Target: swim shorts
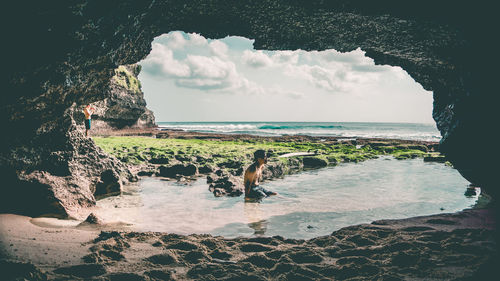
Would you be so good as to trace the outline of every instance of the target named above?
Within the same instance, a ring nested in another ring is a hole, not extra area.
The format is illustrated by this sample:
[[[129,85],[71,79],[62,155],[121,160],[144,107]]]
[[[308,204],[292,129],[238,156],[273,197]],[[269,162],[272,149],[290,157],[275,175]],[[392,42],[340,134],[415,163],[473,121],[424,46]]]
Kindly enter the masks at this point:
[[[85,128],[88,130],[92,129],[91,128],[91,119],[85,119]]]
[[[246,196],[246,197],[253,198],[259,198],[266,197],[275,193],[267,190],[262,187],[258,186],[252,186],[250,189],[249,195],[248,193]]]

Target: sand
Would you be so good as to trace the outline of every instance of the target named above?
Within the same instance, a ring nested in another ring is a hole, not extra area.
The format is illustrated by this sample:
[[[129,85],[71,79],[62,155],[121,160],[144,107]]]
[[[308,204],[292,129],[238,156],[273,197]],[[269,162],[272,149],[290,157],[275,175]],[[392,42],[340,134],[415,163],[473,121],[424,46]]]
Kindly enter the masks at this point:
[[[75,222],[64,223],[53,220],[34,219],[23,216],[8,214],[0,214],[0,240],[2,260],[1,267],[8,268],[4,273],[10,281],[21,277],[30,280],[61,279],[82,280],[187,280],[191,279],[210,280],[240,279],[257,280],[326,280],[359,278],[391,280],[410,279],[449,279],[464,278],[472,280],[487,280],[494,269],[494,262],[497,256],[497,245],[495,241],[496,227],[493,209],[474,209],[451,214],[443,214],[398,220],[383,220],[344,228],[329,235],[307,240],[287,239],[279,236],[229,239],[207,235],[181,235],[165,233],[116,231],[77,227]]]

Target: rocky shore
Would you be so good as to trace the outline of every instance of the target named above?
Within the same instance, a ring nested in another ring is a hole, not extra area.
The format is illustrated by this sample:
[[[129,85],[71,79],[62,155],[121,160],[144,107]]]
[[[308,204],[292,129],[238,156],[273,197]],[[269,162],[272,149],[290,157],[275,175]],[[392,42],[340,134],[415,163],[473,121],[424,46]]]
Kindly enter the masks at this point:
[[[209,189],[216,196],[239,196],[244,192],[241,179],[245,168],[251,164],[254,150],[262,149],[268,152],[268,162],[263,172],[263,181],[278,178],[305,170],[332,166],[347,162],[359,162],[385,155],[391,155],[400,160],[415,158],[421,158],[425,161],[446,162],[446,158],[437,151],[439,143],[433,142],[386,139],[341,138],[335,137],[289,136],[267,137],[248,135],[236,135],[190,132],[171,130],[145,129],[119,130],[100,131],[94,139],[98,146],[124,163],[138,176],[157,176],[187,182],[201,176],[207,178]]]

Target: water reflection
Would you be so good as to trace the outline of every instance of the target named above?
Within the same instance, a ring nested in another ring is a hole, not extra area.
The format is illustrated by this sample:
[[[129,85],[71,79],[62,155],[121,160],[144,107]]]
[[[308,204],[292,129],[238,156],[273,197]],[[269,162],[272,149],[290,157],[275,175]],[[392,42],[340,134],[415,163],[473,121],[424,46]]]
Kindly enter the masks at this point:
[[[250,228],[254,230],[254,236],[262,236],[266,233],[268,222],[267,220],[263,219],[264,217],[260,203],[256,202],[247,202],[247,200],[244,204],[244,213],[247,220],[247,224]]]

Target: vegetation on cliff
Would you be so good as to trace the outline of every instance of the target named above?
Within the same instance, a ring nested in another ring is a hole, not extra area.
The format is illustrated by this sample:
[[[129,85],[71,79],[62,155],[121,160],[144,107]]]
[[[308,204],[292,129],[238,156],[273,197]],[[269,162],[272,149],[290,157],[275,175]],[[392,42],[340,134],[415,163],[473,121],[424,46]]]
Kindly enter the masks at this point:
[[[126,66],[121,65],[118,68],[114,70],[115,74],[112,78],[112,81],[118,85],[130,91],[130,92],[138,94],[141,93],[141,85],[140,81],[136,77],[138,73],[139,73],[141,68],[139,64],[136,68],[135,67],[137,74],[132,74]]]

